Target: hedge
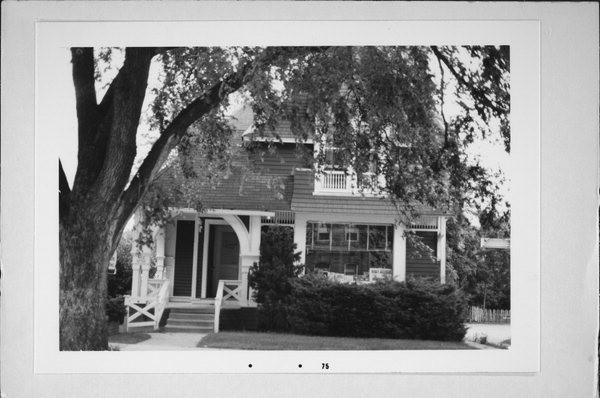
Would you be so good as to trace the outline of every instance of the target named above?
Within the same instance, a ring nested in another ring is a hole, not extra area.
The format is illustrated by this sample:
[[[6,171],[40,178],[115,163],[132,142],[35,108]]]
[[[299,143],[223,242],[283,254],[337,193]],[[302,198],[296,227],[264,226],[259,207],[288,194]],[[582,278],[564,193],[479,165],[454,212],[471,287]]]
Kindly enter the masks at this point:
[[[362,285],[337,283],[311,274],[300,278],[290,278],[291,291],[285,300],[279,302],[282,314],[286,314],[287,322],[283,328],[280,322],[271,329],[301,334],[348,337],[368,337],[454,341],[462,340],[466,332],[465,324],[467,317],[468,307],[464,294],[454,286],[424,279],[410,278],[405,282],[388,281]]]

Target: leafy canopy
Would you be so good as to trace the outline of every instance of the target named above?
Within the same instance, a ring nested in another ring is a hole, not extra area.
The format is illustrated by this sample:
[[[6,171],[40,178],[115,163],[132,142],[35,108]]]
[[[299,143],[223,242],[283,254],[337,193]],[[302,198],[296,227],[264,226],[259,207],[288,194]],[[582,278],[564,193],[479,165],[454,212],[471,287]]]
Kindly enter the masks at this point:
[[[159,87],[154,88],[151,110],[150,127],[161,131],[187,106],[209,88],[223,80],[223,76],[243,72],[244,83],[236,98],[251,104],[255,127],[261,135],[274,129],[280,120],[287,119],[299,140],[311,137],[321,145],[314,164],[315,168],[326,163],[326,147],[336,147],[336,161],[360,175],[371,172],[384,176],[382,181],[370,179],[362,182],[364,187],[388,193],[407,218],[422,204],[457,212],[469,205],[485,205],[495,210],[502,200],[488,170],[468,157],[468,146],[478,138],[482,139],[494,134],[505,143],[506,152],[510,150],[509,105],[509,53],[506,47],[370,47],[175,48],[158,56],[161,67]],[[227,175],[231,154],[229,141],[233,133],[227,111],[234,97],[229,96],[189,129],[178,150],[177,167],[193,187],[199,170],[204,171],[204,179]],[[450,95],[457,100],[461,110],[448,117],[444,109]],[[198,162],[199,153],[203,167],[192,167],[193,162]],[[195,195],[196,187],[188,190],[189,198]]]

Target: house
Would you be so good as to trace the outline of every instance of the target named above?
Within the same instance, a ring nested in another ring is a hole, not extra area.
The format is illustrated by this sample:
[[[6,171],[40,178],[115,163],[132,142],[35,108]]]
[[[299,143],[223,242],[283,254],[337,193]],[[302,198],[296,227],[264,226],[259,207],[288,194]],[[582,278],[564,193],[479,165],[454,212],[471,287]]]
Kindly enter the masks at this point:
[[[320,272],[333,279],[364,283],[386,277],[401,281],[409,274],[433,277],[445,283],[446,224],[447,214],[433,209],[423,208],[418,219],[411,225],[396,224],[398,209],[383,195],[358,189],[359,179],[343,170],[329,167],[316,174],[309,165],[316,145],[309,137],[300,141],[292,134],[289,122],[280,121],[275,131],[262,137],[252,129],[252,116],[240,111],[236,120],[236,133],[233,138],[236,151],[229,175],[214,186],[207,184],[201,191],[204,212],[198,212],[184,203],[177,203],[172,209],[175,220],[155,232],[154,248],[134,249],[132,295],[126,299],[128,310],[128,327],[145,326],[158,327],[164,311],[168,309],[167,327],[173,330],[218,330],[226,324],[240,322],[245,328],[255,306],[248,284],[248,273],[252,265],[259,261],[261,229],[276,225],[290,227],[307,272]],[[432,250],[437,260],[411,258],[405,236],[407,229],[415,231]],[[159,182],[175,189],[178,183],[176,179],[165,177]],[[151,261],[155,261],[156,271],[153,278],[148,278]],[[275,153],[266,149],[276,147]],[[329,161],[336,156],[332,151]]]

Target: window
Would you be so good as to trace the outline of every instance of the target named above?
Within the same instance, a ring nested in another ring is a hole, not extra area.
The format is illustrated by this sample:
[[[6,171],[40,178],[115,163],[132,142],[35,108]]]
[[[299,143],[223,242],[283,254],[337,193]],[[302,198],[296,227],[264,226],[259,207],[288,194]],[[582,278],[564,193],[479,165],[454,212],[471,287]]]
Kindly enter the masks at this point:
[[[330,239],[331,232],[328,225],[326,224],[320,224],[317,228],[317,240],[321,242],[327,241],[329,243]]]
[[[358,230],[356,227],[352,226],[346,226],[345,231],[345,240],[350,242],[357,241],[358,241]]]
[[[314,270],[327,268],[330,273],[346,275],[351,275],[368,280],[370,268],[392,269],[393,235],[394,225],[351,224],[347,223],[334,223],[330,224],[310,222],[307,224],[306,247],[306,265],[309,270]]]

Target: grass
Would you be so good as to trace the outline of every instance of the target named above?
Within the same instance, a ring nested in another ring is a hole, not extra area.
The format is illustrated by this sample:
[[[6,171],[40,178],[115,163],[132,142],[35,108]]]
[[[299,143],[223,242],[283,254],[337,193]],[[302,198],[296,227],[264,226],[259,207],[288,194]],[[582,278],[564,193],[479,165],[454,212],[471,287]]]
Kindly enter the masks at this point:
[[[127,333],[117,334],[109,337],[109,342],[112,343],[131,344],[135,344],[149,339],[152,337],[146,333],[133,333]]]
[[[248,332],[221,332],[216,334],[212,333],[206,336],[198,343],[198,347],[204,347],[226,349],[265,350],[445,350],[474,349],[463,342],[454,342],[419,340],[384,339],[378,338],[359,338],[312,336],[288,334]]]

